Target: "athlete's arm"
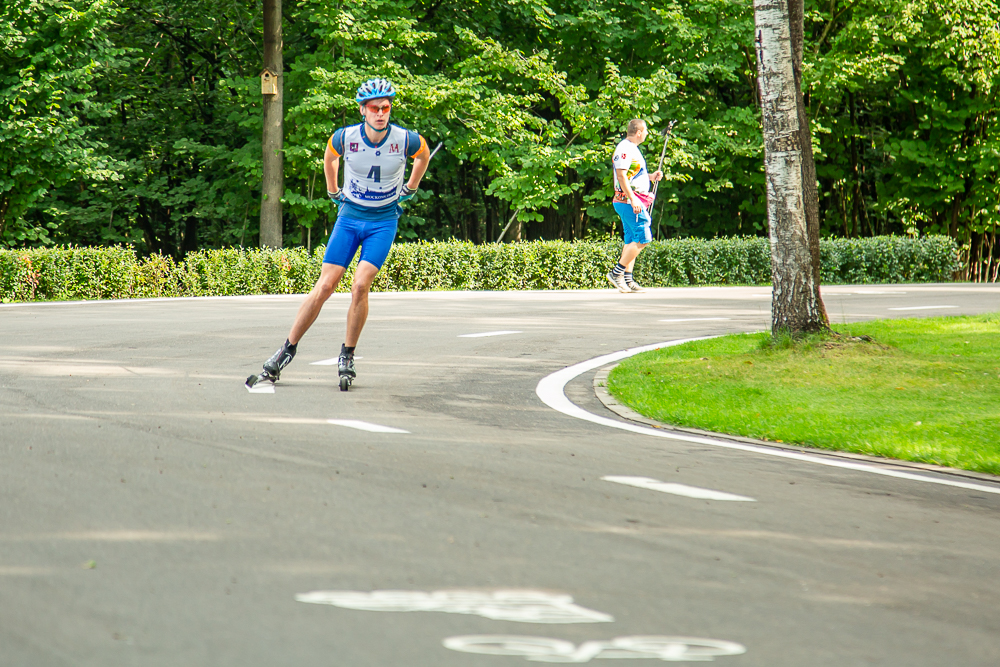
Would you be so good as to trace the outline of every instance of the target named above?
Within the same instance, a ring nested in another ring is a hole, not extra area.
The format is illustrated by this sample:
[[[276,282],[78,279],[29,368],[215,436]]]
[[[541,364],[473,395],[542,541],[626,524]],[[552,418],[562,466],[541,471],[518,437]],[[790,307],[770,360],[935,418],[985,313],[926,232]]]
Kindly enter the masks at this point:
[[[430,152],[425,150],[417,154],[414,158],[413,165],[411,170],[410,177],[406,184],[410,190],[414,190],[418,189],[420,182],[426,171],[429,165],[430,159]]]
[[[415,131],[407,131],[406,142],[406,155],[414,160],[409,180],[405,183],[405,187],[411,191],[416,191],[422,178],[427,170],[430,159],[430,152],[425,139]]]
[[[338,180],[339,174],[339,162],[340,156],[335,152],[328,145],[325,151],[324,158],[324,173],[326,180],[328,193],[336,194],[339,190]]]
[[[626,174],[626,169],[616,169],[615,172],[616,178],[622,190],[627,196],[634,213],[639,214],[643,207],[642,203],[638,199],[634,194]]]

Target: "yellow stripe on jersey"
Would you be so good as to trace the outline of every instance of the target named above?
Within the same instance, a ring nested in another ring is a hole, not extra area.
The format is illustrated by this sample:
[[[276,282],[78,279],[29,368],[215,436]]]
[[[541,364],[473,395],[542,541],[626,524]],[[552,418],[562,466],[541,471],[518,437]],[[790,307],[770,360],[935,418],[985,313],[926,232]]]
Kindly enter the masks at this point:
[[[328,138],[328,148],[333,154],[336,158],[340,158],[341,156],[339,152],[335,149],[334,148],[332,142],[333,137],[332,134],[329,140]]]

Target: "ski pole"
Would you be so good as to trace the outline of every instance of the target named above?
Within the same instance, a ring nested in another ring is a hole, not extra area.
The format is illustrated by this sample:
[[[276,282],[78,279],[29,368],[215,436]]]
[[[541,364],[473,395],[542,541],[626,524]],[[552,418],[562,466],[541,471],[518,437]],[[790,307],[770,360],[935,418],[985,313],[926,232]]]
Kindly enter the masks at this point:
[[[428,164],[432,160],[434,156],[442,146],[444,142],[439,142],[438,144],[430,154],[428,158]],[[405,188],[405,184],[404,182],[404,186]],[[402,201],[401,204],[403,203]]]
[[[677,121],[670,121],[667,126],[661,133],[664,137],[664,141],[659,160],[657,171],[661,171],[663,162],[665,157],[665,153],[672,130]],[[650,208],[650,219],[652,219],[653,210],[655,206],[656,196],[660,180],[654,183],[652,193],[654,198]],[[660,229],[659,220],[657,226],[657,238],[659,237]]]

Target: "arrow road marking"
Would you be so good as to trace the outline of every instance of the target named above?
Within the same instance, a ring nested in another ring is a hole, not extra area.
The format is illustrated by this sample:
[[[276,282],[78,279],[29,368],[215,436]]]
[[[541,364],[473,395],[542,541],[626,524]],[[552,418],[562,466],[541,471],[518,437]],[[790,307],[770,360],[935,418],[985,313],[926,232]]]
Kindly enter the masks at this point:
[[[682,496],[698,499],[743,502],[755,502],[755,499],[749,497],[675,483],[669,483],[646,477],[622,476],[603,476],[601,480]]]
[[[408,431],[392,427],[375,424],[357,420],[328,419],[327,423],[370,432],[408,434]]]
[[[613,616],[574,604],[570,595],[527,590],[447,590],[431,592],[387,590],[368,592],[346,591],[317,591],[296,595],[295,599],[300,602],[331,605],[352,610],[395,612],[432,611],[448,613],[475,615],[494,620],[549,624],[613,622]]]

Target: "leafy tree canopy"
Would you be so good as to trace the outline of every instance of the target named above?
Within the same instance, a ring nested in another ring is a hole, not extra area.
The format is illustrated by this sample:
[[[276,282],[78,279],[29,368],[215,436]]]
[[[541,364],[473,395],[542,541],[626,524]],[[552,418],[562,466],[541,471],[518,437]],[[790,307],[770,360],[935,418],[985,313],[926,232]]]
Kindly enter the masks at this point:
[[[702,236],[763,233],[766,217],[751,3],[736,0],[339,0],[300,0],[284,4],[286,145],[285,243],[320,244],[333,222],[322,179],[322,147],[334,128],[358,120],[353,91],[370,76],[388,76],[400,90],[392,117],[444,146],[399,227],[402,240],[457,237],[478,242],[494,240],[513,218],[509,238],[594,238],[616,232],[609,153],[632,117],[646,118],[653,131],[642,148],[652,169],[663,145],[657,132],[671,119],[681,120],[666,150],[665,182],[653,218],[661,236]],[[195,248],[255,244],[259,210],[262,5],[208,0],[8,0],[2,10],[0,70],[0,241],[6,245],[135,243],[144,251],[180,255]],[[963,244],[974,263],[992,256],[1000,206],[996,87],[1000,70],[1000,7],[997,0],[806,0],[805,90],[814,130],[824,234],[854,237],[888,233],[947,233]]]

